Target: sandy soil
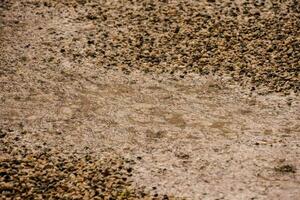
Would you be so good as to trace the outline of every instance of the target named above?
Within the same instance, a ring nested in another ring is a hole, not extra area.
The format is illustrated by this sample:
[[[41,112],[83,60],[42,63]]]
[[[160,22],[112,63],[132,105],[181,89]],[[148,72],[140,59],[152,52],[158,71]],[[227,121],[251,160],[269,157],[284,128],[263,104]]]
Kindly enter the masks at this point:
[[[245,7],[239,0],[232,3],[225,1],[123,1],[67,1],[63,2],[39,0],[6,1],[1,0],[0,42],[0,192],[1,198],[16,199],[52,199],[152,199],[296,199],[300,198],[300,159],[299,36],[299,5],[297,1],[273,2],[265,1],[250,2],[243,11],[236,11]],[[198,30],[197,22],[208,26],[202,30]]]

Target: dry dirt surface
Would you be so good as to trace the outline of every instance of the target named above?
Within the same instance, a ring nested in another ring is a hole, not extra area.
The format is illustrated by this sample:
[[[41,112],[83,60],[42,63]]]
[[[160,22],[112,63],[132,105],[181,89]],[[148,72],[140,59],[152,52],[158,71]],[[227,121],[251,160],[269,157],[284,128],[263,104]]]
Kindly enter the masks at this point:
[[[108,0],[65,0],[0,0],[0,199],[232,199],[276,199],[295,200],[300,199],[300,76],[300,3],[296,0],[260,0],[254,1],[230,0],[160,0],[134,0],[130,1]]]

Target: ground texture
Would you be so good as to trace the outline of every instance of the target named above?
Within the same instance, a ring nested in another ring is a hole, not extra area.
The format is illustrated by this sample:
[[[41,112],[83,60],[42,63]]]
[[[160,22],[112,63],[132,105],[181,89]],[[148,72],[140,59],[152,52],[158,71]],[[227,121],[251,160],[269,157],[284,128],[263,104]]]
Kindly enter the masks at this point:
[[[146,0],[139,1],[53,0],[0,0],[0,198],[7,199],[288,199],[295,200],[300,197],[300,100],[299,96],[300,82],[300,3],[296,0],[275,1],[207,0],[154,1]]]

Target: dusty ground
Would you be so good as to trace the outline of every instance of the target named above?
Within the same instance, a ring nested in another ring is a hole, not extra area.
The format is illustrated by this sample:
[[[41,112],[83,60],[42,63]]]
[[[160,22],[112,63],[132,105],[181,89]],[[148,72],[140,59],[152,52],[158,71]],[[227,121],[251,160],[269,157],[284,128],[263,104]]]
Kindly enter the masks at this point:
[[[298,199],[300,195],[300,102],[299,93],[300,37],[299,2],[291,0],[282,2],[270,1],[198,1],[63,1],[65,2],[38,0],[6,1],[0,0],[0,7],[0,154],[0,193],[2,198],[23,199],[30,198],[93,199],[148,199],[155,198],[162,199],[175,198],[200,199]]]

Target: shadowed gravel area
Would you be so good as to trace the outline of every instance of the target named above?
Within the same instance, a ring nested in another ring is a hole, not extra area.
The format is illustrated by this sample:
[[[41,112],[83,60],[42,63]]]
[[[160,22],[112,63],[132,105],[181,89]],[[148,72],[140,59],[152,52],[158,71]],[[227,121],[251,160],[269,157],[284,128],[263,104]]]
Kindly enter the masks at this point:
[[[140,191],[132,187],[131,182],[127,180],[132,174],[132,165],[134,161],[111,157],[108,159],[100,159],[91,152],[87,151],[79,153],[77,152],[60,152],[64,150],[57,148],[48,148],[45,144],[41,145],[37,145],[32,148],[28,148],[24,145],[18,144],[19,138],[18,134],[13,133],[13,130],[1,130],[0,150],[1,154],[0,159],[0,191],[2,199],[138,199],[147,198],[147,196],[141,189]]]
[[[48,54],[45,61],[50,62],[57,62],[58,55],[79,64],[90,62],[102,68],[109,69],[122,69],[126,74],[133,70],[139,69],[146,72],[163,73],[168,73],[172,74],[179,70],[182,78],[188,73],[227,75],[242,84],[251,83],[252,89],[263,88],[265,93],[272,91],[288,93],[292,91],[299,92],[300,28],[300,3],[296,0],[279,1],[275,0],[244,1],[208,0],[194,1],[190,0],[182,1],[153,1],[149,0],[141,1],[49,1],[45,0],[19,1],[2,1],[2,22],[2,29],[6,30],[22,26],[27,27],[27,35],[39,35],[34,38],[36,47],[29,40],[22,47],[23,51],[41,51]],[[5,12],[8,8],[11,12]]]
[[[300,101],[299,97],[300,79],[300,3],[296,0],[261,0],[257,1],[227,0],[163,0],[159,1],[147,0],[120,1],[116,0],[65,0],[0,0],[0,198],[7,199],[255,199],[297,199],[300,195]]]

